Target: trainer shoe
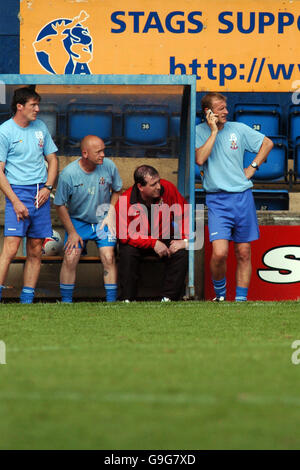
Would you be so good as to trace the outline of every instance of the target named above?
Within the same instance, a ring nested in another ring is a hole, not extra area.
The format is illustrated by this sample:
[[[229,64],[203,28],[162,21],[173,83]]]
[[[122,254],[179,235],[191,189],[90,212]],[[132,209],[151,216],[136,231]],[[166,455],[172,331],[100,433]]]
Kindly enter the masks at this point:
[[[218,302],[225,301],[225,300],[224,296],[219,296],[221,297],[215,297],[212,301],[214,302]]]
[[[167,297],[163,297],[161,300],[162,303],[167,302],[171,302],[171,299]]]

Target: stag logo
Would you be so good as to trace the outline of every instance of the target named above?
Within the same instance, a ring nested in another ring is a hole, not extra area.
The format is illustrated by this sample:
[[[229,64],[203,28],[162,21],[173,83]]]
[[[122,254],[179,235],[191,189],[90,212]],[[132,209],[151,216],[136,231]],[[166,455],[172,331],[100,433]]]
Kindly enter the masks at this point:
[[[93,55],[93,42],[87,27],[82,26],[89,16],[85,11],[81,11],[79,16],[69,19],[60,18],[50,22],[40,30],[33,45],[37,59],[40,64],[48,73],[55,74],[91,74],[88,64],[92,61]]]

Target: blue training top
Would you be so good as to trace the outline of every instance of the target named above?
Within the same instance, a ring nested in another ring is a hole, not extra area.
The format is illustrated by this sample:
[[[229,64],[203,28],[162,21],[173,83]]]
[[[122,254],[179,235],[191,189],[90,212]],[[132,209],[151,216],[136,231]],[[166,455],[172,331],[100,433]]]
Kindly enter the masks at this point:
[[[31,185],[39,183],[45,183],[47,180],[47,169],[44,157],[58,150],[52,139],[47,127],[44,122],[38,119],[34,121],[30,122],[28,126],[24,128],[20,126],[11,118],[5,122],[0,127],[0,161],[5,163],[5,174],[10,184],[21,185]]]
[[[246,178],[243,166],[244,152],[246,151],[258,153],[265,136],[259,132],[242,123],[236,122],[226,122],[223,129],[218,132],[212,151],[202,168],[204,173],[203,180],[203,187],[206,192],[218,192],[222,191],[231,192],[242,192],[252,187],[253,183]],[[196,148],[201,147],[207,140],[211,134],[211,130],[206,122],[196,125]]]
[[[67,206],[70,217],[81,220],[88,223],[98,223],[105,217],[105,205],[102,211],[100,206],[109,204],[111,197],[111,190],[117,192],[122,189],[122,182],[117,168],[113,162],[105,157],[101,165],[97,165],[94,171],[90,173],[85,172],[79,165],[80,158],[67,165],[60,174],[54,201],[55,206],[65,205]],[[106,206],[106,213],[108,209]]]

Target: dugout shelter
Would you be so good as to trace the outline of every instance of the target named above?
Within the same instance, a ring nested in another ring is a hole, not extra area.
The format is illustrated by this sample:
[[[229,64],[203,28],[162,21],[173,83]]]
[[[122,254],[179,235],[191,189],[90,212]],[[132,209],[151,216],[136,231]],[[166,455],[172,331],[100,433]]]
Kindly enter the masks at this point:
[[[139,164],[146,163],[157,168],[161,176],[173,182],[190,205],[190,233],[194,234],[195,224],[195,127],[196,105],[196,77],[192,75],[12,75],[0,75],[1,99],[0,110],[4,118],[8,118],[12,94],[16,87],[34,85],[36,90],[42,97],[39,118],[43,119],[58,147],[59,172],[73,159],[80,155],[79,142],[84,135],[93,133],[104,139],[107,148],[106,155],[115,162],[120,172],[125,189],[133,184],[133,171]],[[187,298],[195,297],[195,250],[190,248],[187,287]],[[51,220],[55,226],[58,220]],[[198,239],[198,248],[202,246]],[[57,216],[53,213],[53,219]]]

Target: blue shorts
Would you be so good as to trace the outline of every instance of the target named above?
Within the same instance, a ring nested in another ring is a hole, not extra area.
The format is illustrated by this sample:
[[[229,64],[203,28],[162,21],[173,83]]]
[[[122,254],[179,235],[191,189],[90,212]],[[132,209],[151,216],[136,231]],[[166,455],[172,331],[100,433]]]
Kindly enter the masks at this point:
[[[77,219],[71,218],[73,224],[76,231],[84,241],[84,245],[83,250],[86,250],[86,245],[88,241],[94,241],[99,248],[104,247],[110,246],[114,247],[117,241],[116,237],[111,234],[106,227],[100,231],[100,224],[93,224],[87,223]],[[64,246],[68,238],[68,234],[65,232]]]
[[[206,204],[208,208],[208,218],[209,236],[211,242],[219,239],[232,240],[237,243],[241,243],[250,242],[259,238],[259,229],[257,220],[256,211],[252,190],[250,189],[240,193],[231,193],[227,192],[209,193],[206,194]]]
[[[15,236],[22,237],[26,236],[32,238],[37,238],[41,239],[52,236],[52,229],[50,207],[50,197],[46,203],[41,206],[37,209],[35,206],[35,199],[37,192],[37,185],[11,185],[14,192],[21,201],[27,208],[29,212],[29,216],[18,222],[17,217],[12,204],[10,200],[6,197],[4,236]],[[40,189],[45,185],[40,183],[39,187]]]

